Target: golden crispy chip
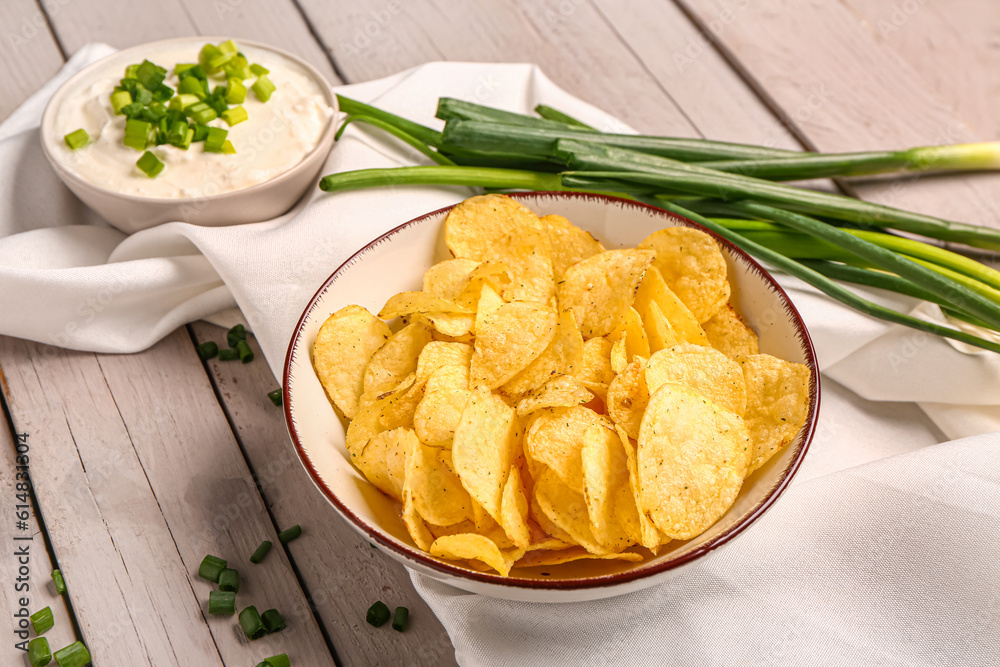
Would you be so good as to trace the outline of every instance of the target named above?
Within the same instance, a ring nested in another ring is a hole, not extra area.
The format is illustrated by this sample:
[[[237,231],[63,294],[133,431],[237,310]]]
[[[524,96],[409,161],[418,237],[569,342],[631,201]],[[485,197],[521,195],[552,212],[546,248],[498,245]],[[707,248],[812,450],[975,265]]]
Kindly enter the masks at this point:
[[[729,303],[703,325],[706,336],[711,346],[725,354],[730,358],[737,359],[759,353],[758,339],[756,333],[742,321],[731,305]]]
[[[457,303],[473,308],[477,306],[480,299],[483,288],[488,286],[498,293],[508,289],[511,281],[510,272],[506,265],[499,261],[487,261],[479,264],[474,270],[469,273],[456,298]]]
[[[611,349],[610,360],[610,364],[613,372],[617,375],[624,371],[628,364],[628,357],[626,349],[626,335],[623,331],[618,338],[614,342]]]
[[[810,405],[809,387],[811,376],[810,370],[806,365],[785,361],[763,353],[744,358],[741,364],[746,381],[747,399],[746,423],[754,445],[748,472],[753,472],[794,439],[805,423]]]
[[[670,327],[680,341],[703,345],[709,344],[706,336],[698,321],[688,308],[668,286],[658,269],[654,266],[647,270],[637,290],[634,305],[639,312],[648,312],[650,302],[655,302],[664,316],[670,323]]]
[[[743,372],[739,364],[713,348],[699,345],[679,344],[653,354],[646,365],[646,381],[650,395],[654,394],[662,384],[671,383],[686,386],[700,393],[722,407],[742,417],[746,413],[747,395]]]
[[[619,426],[633,439],[638,438],[640,424],[648,403],[650,395],[646,381],[646,366],[644,361],[640,358],[628,365],[609,385],[606,401],[607,412],[613,421]]]
[[[527,553],[515,563],[515,567],[536,567],[557,565],[579,560],[620,560],[630,562],[643,562],[643,555],[632,552],[611,553],[598,555],[590,553],[581,547],[572,547],[559,550],[534,550]]]
[[[416,408],[413,418],[414,429],[421,442],[429,446],[451,448],[455,432],[472,391],[468,389],[468,368],[453,364],[440,367],[428,380],[422,399]]]
[[[514,302],[503,305],[485,320],[481,328],[477,328],[473,354],[470,365],[472,385],[495,389],[515,376],[541,355],[552,340],[556,332],[557,314],[545,305],[534,302]]]
[[[582,546],[590,553],[599,554],[606,554],[614,550],[601,544],[595,537],[591,528],[587,504],[582,494],[567,486],[553,470],[544,470],[535,481],[534,492],[539,508],[546,518],[571,537],[573,542]]]
[[[454,468],[467,491],[488,513],[494,520],[499,521],[503,490],[510,468],[518,454],[521,434],[514,410],[483,387],[470,396],[455,432],[452,449]]]
[[[439,525],[452,525],[472,518],[472,503],[469,494],[463,487],[458,477],[443,461],[440,450],[423,445],[418,442],[411,452],[407,465],[407,480],[414,505],[421,516],[429,523]]]
[[[646,269],[654,259],[654,253],[644,250],[631,249],[606,251],[578,262],[567,269],[558,288],[559,307],[572,310],[584,338],[600,337],[612,332],[621,325],[632,302],[638,285]]]
[[[430,341],[422,350],[418,359],[416,370],[416,382],[425,383],[440,367],[448,365],[459,365],[468,368],[473,350],[472,345],[461,343]]]
[[[481,535],[472,533],[465,533],[440,537],[435,540],[430,548],[430,553],[435,556],[448,559],[470,559],[479,560],[495,570],[503,576],[507,577],[514,562],[524,554],[520,550],[509,553],[503,553],[497,545],[490,539]]]
[[[541,355],[506,383],[500,387],[500,392],[513,402],[519,400],[529,392],[543,385],[553,377],[560,374],[571,375],[575,374],[582,360],[583,341],[571,311],[564,311],[559,314],[555,335]]]
[[[419,514],[414,506],[409,488],[404,485],[403,496],[403,505],[402,518],[405,526],[411,538],[419,549],[425,551],[429,551],[435,538],[424,521]]]
[[[590,426],[585,433],[581,454],[584,482],[584,498],[587,505],[593,535],[600,544],[615,550],[625,549],[634,543],[615,514],[615,502],[619,489],[628,487],[629,477],[625,453],[619,438],[614,430],[599,426]]]
[[[611,363],[611,355],[613,344],[605,338],[591,338],[583,343],[582,354],[582,360],[575,375],[583,385],[603,400],[606,394],[608,385],[614,377],[615,373]]]
[[[394,396],[385,406],[380,415],[379,422],[383,429],[388,430],[403,427],[412,427],[416,409],[424,396],[424,385],[418,383],[414,380],[412,384],[405,392],[401,392]],[[406,379],[415,378],[415,374],[411,374]]]
[[[474,327],[474,331],[479,331],[484,327],[487,320],[495,314],[497,310],[506,303],[497,291],[491,285],[484,285],[481,291],[479,300],[477,303],[477,309]]]
[[[642,318],[634,307],[630,307],[626,313],[622,325],[617,328],[608,336],[609,340],[616,342],[624,335],[624,344],[626,363],[630,362],[637,356],[648,358],[651,353],[649,340],[644,328]]]
[[[637,461],[636,447],[619,425],[616,429],[625,452],[632,502],[628,503],[628,496],[622,492],[616,499],[616,512],[620,522],[627,530],[631,531],[633,538],[638,537],[637,542],[656,554],[660,545],[668,542],[669,538],[662,534],[647,514],[642,508],[642,491]]]
[[[418,358],[424,346],[431,341],[431,333],[427,326],[419,322],[414,322],[393,334],[383,346],[373,354],[365,370],[364,381],[364,392],[381,392],[395,386],[404,378],[415,371]]]
[[[648,513],[654,524],[667,536],[676,539],[690,539],[702,533],[716,522],[734,502],[747,472],[753,445],[742,418],[693,390],[680,385],[665,384],[653,393],[643,419],[638,440],[637,463],[641,492],[641,510]]]
[[[653,353],[681,342],[680,337],[655,301],[649,301],[642,309],[641,313],[645,331],[647,335],[651,352]]]
[[[647,248],[656,251],[654,266],[658,268],[669,287],[695,316],[699,323],[707,321],[728,301],[730,288],[727,278],[727,265],[716,241],[707,233],[688,227],[678,226],[663,229],[653,233],[639,244],[639,248]]]
[[[585,407],[573,407],[569,408],[550,408],[538,412],[525,434],[524,451],[529,462],[541,463],[555,471],[560,478],[575,491],[582,494],[584,487],[582,465],[580,455],[586,430],[592,426],[611,430],[612,423],[604,417]]]
[[[402,400],[414,385],[415,375],[410,375],[396,387],[382,394],[374,392],[365,394],[361,397],[357,412],[351,421],[346,432],[345,445],[352,458],[356,458],[362,454],[369,441],[381,432],[398,426],[384,426],[382,418],[384,413]]]
[[[442,335],[454,338],[471,334],[475,324],[475,315],[471,313],[458,313],[434,312],[414,315],[414,321],[424,321],[431,328]]]
[[[467,282],[469,274],[481,264],[477,261],[469,259],[458,258],[439,262],[428,269],[423,278],[423,292],[435,296],[450,300],[456,300]]]
[[[329,317],[319,330],[311,355],[313,366],[329,399],[342,414],[349,419],[354,417],[358,407],[358,401],[363,392],[365,368],[373,354],[383,346],[392,334],[388,326],[361,306],[351,305],[340,309]]]
[[[352,460],[367,479],[384,493],[398,500],[402,500],[402,491],[405,478],[407,452],[412,452],[413,443],[419,444],[412,430],[407,428],[399,428],[379,433],[372,438],[359,456]]]
[[[593,394],[584,387],[573,376],[558,375],[544,385],[538,388],[519,401],[516,407],[518,416],[523,418],[540,409],[551,407],[569,407],[586,404],[594,398]]]
[[[506,483],[504,487],[501,506],[501,526],[512,543],[521,549],[528,550],[531,545],[531,535],[528,525],[528,505],[518,466],[512,466]]]
[[[379,317],[388,320],[396,317],[418,313],[472,313],[474,309],[459,304],[453,301],[419,291],[399,292],[389,298],[379,313]]]
[[[589,233],[574,225],[568,219],[559,215],[551,214],[540,217],[540,221],[549,240],[552,251],[553,277],[558,281],[567,269],[574,264],[582,260],[605,251],[604,247]]]

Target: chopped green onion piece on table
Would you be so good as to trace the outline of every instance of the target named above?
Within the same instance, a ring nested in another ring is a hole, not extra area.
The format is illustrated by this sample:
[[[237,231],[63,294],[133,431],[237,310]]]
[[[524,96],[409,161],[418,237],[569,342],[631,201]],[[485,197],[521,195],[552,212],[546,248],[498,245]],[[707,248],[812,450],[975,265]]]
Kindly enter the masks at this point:
[[[274,405],[280,407],[283,402],[282,393],[282,389],[279,388],[266,394]]]
[[[367,610],[366,617],[366,621],[371,625],[375,627],[379,627],[386,623],[390,617],[390,612],[388,607],[381,601],[377,601]]]
[[[254,360],[254,354],[248,343],[245,341],[239,341],[235,349],[237,351],[239,358],[242,363],[248,363]]]
[[[213,340],[197,345],[197,351],[200,358],[204,361],[211,359],[218,355],[219,351],[218,345]]]
[[[233,126],[248,119],[248,115],[243,106],[236,106],[226,110],[221,115],[222,118],[228,125]]]
[[[286,544],[298,538],[302,533],[302,528],[297,524],[280,532],[278,536],[281,543]]]
[[[235,591],[211,591],[209,595],[208,609],[210,615],[225,615],[229,616],[235,613]]]
[[[62,574],[59,569],[55,569],[52,573],[51,577],[54,582],[57,594],[64,594],[66,591],[66,587],[64,579]]]
[[[46,607],[36,612],[29,617],[34,630],[37,635],[41,635],[54,626],[53,615],[50,606]]]
[[[42,637],[38,637],[28,642],[28,649],[27,651],[29,663],[32,667],[43,667],[49,664],[52,658],[52,655],[47,638]]]
[[[251,605],[240,612],[239,617],[239,622],[242,629],[247,638],[254,640],[259,639],[268,633],[255,606]]]
[[[64,140],[68,147],[72,150],[76,150],[88,144],[89,142],[89,134],[82,128],[65,135]]]
[[[291,663],[289,657],[285,653],[267,658],[260,664],[266,667],[290,667]],[[256,666],[260,667],[260,665]]]
[[[163,171],[165,165],[150,151],[146,151],[136,162],[136,166],[149,177],[153,178]]]
[[[206,555],[200,565],[198,573],[200,577],[214,583],[218,583],[219,575],[227,566],[227,561],[223,559],[210,555]]]
[[[219,352],[218,357],[220,361],[232,361],[240,358],[239,352],[235,349],[229,348],[227,349],[220,349]]]
[[[220,591],[235,593],[239,591],[240,583],[239,571],[228,567],[220,572],[218,583]]]
[[[91,662],[91,655],[83,643],[78,641],[55,652],[54,657],[59,667],[83,667]]]
[[[408,608],[400,606],[395,609],[392,621],[392,628],[399,632],[404,632],[408,623]]]
[[[263,561],[263,560],[270,550],[273,544],[270,541],[264,540],[253,553],[250,557],[250,562],[254,564],[258,564]]]
[[[235,348],[238,342],[247,338],[247,333],[244,324],[237,324],[227,331],[227,343],[231,348]]]
[[[268,634],[279,632],[286,628],[286,623],[280,613],[275,609],[267,609],[261,616],[262,621],[266,629]]]
[[[271,95],[276,89],[275,85],[270,80],[267,74],[262,74],[257,79],[251,88],[258,99],[262,102],[266,102],[270,99]]]

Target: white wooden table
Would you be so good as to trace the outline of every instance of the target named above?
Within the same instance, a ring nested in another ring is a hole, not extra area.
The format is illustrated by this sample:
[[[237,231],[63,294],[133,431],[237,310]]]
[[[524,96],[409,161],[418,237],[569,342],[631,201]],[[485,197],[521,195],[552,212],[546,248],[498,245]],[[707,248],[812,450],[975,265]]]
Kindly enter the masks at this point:
[[[251,666],[267,656],[287,650],[296,665],[446,665],[455,662],[448,636],[414,591],[405,571],[354,533],[314,490],[287,440],[280,412],[265,397],[277,384],[265,364],[201,363],[195,344],[225,335],[212,326],[196,322],[142,353],[124,356],[72,352],[16,339],[0,339],[0,386],[10,430],[0,429],[5,446],[0,471],[0,601],[13,630],[21,596],[32,611],[51,604],[57,625],[48,635],[54,648],[82,638],[99,666]],[[266,41],[305,57],[333,82],[361,82],[430,60],[534,61],[559,84],[643,131],[832,151],[860,150],[1000,138],[1000,5],[994,0],[841,0],[837,2],[790,0],[352,0],[4,0],[0,5],[0,120],[57,71],[66,58],[87,42],[103,41],[117,47],[188,34],[224,35]],[[888,186],[874,182],[835,185],[866,198],[980,224],[1000,224],[1000,176],[922,178]],[[251,644],[231,619],[207,616],[208,584],[197,577],[198,563],[207,552],[225,557],[244,573],[245,598],[284,612],[288,630]],[[368,627],[363,613],[375,599],[410,608],[411,627],[405,634]],[[34,493],[25,525],[17,515],[17,435],[27,446]],[[28,664],[9,633],[0,646],[0,665]],[[277,545],[263,565],[251,566],[247,558],[263,538]],[[304,537],[281,549],[275,532],[299,522]],[[70,592],[60,599],[47,579],[55,566],[64,572]],[[15,549],[30,550],[28,575],[20,575]],[[27,577],[28,592],[14,590],[19,575]]]

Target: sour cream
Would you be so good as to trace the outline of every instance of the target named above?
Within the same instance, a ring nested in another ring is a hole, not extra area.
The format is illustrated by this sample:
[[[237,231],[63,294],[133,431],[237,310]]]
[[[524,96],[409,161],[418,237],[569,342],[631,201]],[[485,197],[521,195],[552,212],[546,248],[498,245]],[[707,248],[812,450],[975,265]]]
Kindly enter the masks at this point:
[[[150,178],[135,165],[142,152],[123,145],[126,117],[113,114],[110,95],[123,76],[125,66],[145,58],[169,71],[165,83],[176,90],[178,81],[173,72],[175,64],[196,62],[203,42],[192,41],[158,46],[127,62],[115,58],[93,72],[68,93],[56,112],[54,141],[81,127],[89,134],[92,143],[74,151],[63,143],[49,148],[54,157],[64,167],[94,185],[123,194],[150,198],[193,199],[239,190],[267,181],[291,169],[317,146],[334,113],[319,83],[304,67],[274,52],[236,43],[250,63],[258,63],[271,71],[268,76],[276,88],[266,103],[260,102],[250,89],[254,79],[246,79],[247,95],[243,105],[249,119],[230,128],[220,117],[208,124],[228,130],[228,138],[236,149],[236,154],[205,153],[203,142],[193,143],[187,151],[167,144],[148,147],[166,166],[156,178]],[[225,79],[220,76],[209,76],[209,86],[225,85]]]

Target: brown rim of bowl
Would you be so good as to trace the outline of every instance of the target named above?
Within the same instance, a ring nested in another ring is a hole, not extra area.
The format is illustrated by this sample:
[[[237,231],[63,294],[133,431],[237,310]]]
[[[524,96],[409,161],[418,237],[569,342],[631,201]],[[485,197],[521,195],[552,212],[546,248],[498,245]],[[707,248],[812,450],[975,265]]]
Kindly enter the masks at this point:
[[[190,198],[147,197],[116,192],[86,180],[61,163],[50,150],[46,128],[57,97],[80,79],[107,61],[127,52],[179,42],[201,42],[206,43],[230,38],[214,36],[193,36],[161,40],[119,50],[92,63],[74,74],[56,89],[44,108],[39,128],[40,140],[44,154],[54,169],[60,170],[65,177],[106,194],[129,201],[154,205],[175,205],[186,202],[215,202],[262,189],[290,179],[304,168],[305,163],[317,153],[328,136],[336,131],[336,118],[339,113],[339,104],[330,84],[318,70],[301,58],[289,52],[265,43],[246,39],[232,38],[239,43],[275,53],[302,67],[318,84],[333,112],[316,145],[288,170],[265,181],[245,188],[207,196]]]
[[[287,429],[299,458],[317,487],[337,510],[372,541],[428,568],[447,575],[487,584],[525,589],[580,590],[607,588],[678,568],[726,544],[758,519],[781,495],[800,466],[815,432],[820,400],[817,358],[814,347],[800,315],[783,289],[763,267],[745,252],[727,240],[689,219],[646,204],[601,194],[553,191],[511,193],[516,200],[549,197],[566,197],[602,201],[623,207],[629,206],[646,210],[710,234],[725,247],[748,264],[783,301],[786,312],[791,318],[811,371],[810,388],[810,409],[801,436],[801,443],[791,463],[765,498],[752,509],[745,518],[705,544],[681,556],[642,568],[592,577],[550,580],[507,577],[466,569],[439,559],[408,545],[402,545],[370,528],[342,503],[322,478],[304,450],[291,415],[289,388],[292,360],[305,323],[321,296],[343,271],[357,259],[404,229],[451,210],[455,205],[442,208],[406,222],[378,237],[353,254],[326,280],[313,296],[297,324],[286,353],[283,376],[283,409]]]

